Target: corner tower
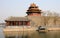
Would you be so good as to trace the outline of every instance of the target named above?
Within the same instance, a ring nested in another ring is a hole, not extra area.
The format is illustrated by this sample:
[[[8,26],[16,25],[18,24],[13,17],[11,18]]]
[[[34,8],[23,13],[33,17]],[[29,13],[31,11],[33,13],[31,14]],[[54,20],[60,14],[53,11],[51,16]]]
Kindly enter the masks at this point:
[[[37,4],[32,3],[28,9],[26,13],[27,13],[28,16],[41,16],[41,11],[38,7],[38,6],[35,5]]]

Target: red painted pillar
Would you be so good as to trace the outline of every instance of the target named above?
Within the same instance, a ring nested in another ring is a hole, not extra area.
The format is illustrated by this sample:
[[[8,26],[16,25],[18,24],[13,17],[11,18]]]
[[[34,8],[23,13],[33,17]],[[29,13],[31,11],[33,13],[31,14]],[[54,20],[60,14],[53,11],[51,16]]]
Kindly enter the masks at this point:
[[[14,20],[14,24],[15,26],[15,22]]]
[[[19,25],[20,27],[21,23],[19,20]]]
[[[19,25],[19,20],[18,22],[18,27]]]
[[[30,26],[30,21],[28,21],[27,24],[27,26]]]

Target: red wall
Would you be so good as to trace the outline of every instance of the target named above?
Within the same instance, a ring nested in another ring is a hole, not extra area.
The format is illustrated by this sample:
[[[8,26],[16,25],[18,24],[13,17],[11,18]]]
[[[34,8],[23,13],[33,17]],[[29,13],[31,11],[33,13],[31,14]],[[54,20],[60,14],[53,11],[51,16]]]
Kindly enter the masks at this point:
[[[32,13],[27,16],[41,16],[41,14],[36,13]]]

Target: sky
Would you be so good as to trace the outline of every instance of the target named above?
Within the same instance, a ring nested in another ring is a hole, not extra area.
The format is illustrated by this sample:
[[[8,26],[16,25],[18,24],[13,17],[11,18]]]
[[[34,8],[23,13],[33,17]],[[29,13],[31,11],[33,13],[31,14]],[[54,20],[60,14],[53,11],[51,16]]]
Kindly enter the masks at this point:
[[[60,0],[0,0],[0,23],[4,22],[5,19],[11,16],[15,16],[20,17],[18,16],[22,17],[20,16],[26,16],[27,15],[26,12],[31,3],[35,3],[38,7],[39,5],[39,9],[41,9],[43,11],[49,11],[47,10],[58,12],[56,13],[60,13]]]

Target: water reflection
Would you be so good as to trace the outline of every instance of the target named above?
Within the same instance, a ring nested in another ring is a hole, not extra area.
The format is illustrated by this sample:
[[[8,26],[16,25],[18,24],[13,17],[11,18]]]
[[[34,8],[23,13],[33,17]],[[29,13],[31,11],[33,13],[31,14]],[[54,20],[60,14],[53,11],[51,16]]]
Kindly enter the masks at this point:
[[[22,32],[18,35],[14,36],[5,36],[5,38],[35,38],[34,35],[35,37],[37,32],[35,31],[24,31],[26,32]],[[36,36],[36,38],[37,38],[37,37]]]
[[[7,38],[32,38],[30,36],[26,35],[25,36],[23,35],[21,36],[14,36],[4,37]]]
[[[47,33],[47,37],[52,38],[60,38],[60,31],[51,31]]]
[[[18,36],[17,36],[5,37],[6,38],[60,38],[60,31],[50,31],[45,33],[41,33],[36,31],[35,32],[31,31],[33,33],[28,33]]]

